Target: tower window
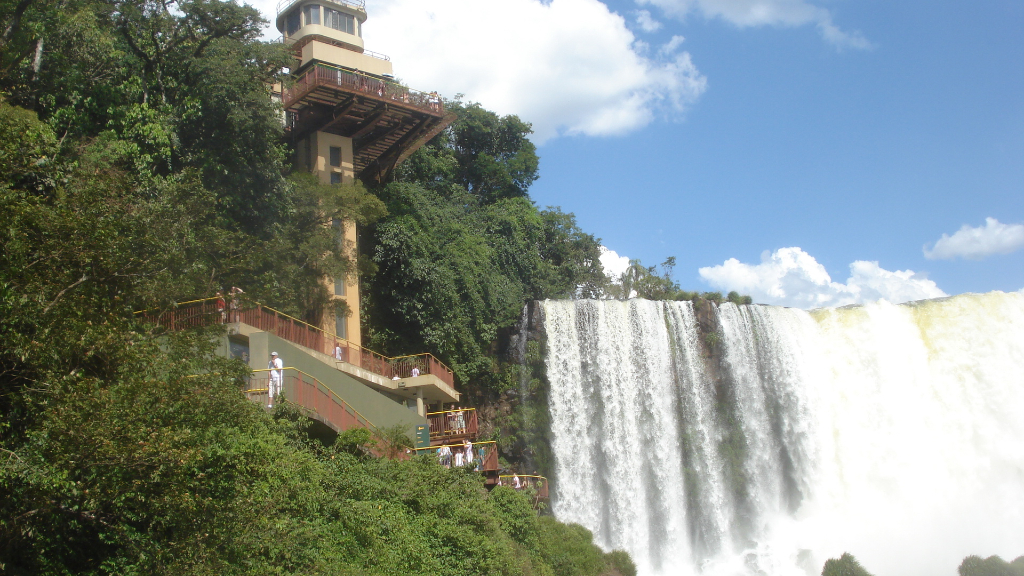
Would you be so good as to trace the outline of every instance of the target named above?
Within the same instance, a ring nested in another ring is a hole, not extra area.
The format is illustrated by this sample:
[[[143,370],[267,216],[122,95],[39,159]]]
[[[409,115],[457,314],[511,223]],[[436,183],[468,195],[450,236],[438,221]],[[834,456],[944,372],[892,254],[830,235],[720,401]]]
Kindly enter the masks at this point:
[[[354,16],[349,14],[325,7],[324,10],[324,24],[329,27],[337,30],[351,34],[356,34],[356,22]]]
[[[336,335],[343,339],[348,339],[347,330],[347,316],[343,316],[337,313],[335,317],[336,321]]]
[[[341,147],[330,146],[329,151],[329,155],[330,165],[334,167],[341,167],[342,159],[342,152]]]
[[[296,10],[287,15],[286,24],[286,33],[290,36],[296,33],[301,26],[301,14],[299,10]]]
[[[306,26],[307,25],[312,24],[320,24],[320,5],[314,4],[310,4],[302,7]]]
[[[345,278],[334,278],[334,296],[346,296],[346,287]]]
[[[338,172],[332,172],[330,175],[330,181],[332,185],[342,184],[342,174]]]

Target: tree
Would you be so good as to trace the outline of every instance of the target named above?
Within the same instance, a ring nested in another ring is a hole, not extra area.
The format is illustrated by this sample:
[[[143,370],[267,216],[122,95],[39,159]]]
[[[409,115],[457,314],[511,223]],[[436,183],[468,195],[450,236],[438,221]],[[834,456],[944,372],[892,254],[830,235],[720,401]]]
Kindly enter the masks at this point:
[[[417,182],[431,187],[456,185],[468,191],[485,203],[512,198],[527,197],[529,187],[538,177],[539,162],[535,146],[528,138],[533,128],[515,116],[499,116],[475,103],[466,105],[457,100],[446,102],[446,110],[457,115],[458,120],[438,136],[399,169],[399,180]]]

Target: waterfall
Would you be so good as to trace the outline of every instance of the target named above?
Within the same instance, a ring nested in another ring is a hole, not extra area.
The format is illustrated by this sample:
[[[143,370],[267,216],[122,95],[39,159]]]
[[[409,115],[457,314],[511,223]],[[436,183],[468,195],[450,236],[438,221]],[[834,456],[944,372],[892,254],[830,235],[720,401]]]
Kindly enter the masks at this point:
[[[764,306],[709,305],[697,311],[690,302],[614,301],[545,301],[543,305],[552,448],[554,455],[552,509],[558,519],[586,526],[602,548],[629,550],[642,575],[819,575],[824,560],[849,551],[875,574],[904,576],[952,574],[966,555],[1024,555],[1024,293],[993,293],[898,305],[885,303],[810,311]]]

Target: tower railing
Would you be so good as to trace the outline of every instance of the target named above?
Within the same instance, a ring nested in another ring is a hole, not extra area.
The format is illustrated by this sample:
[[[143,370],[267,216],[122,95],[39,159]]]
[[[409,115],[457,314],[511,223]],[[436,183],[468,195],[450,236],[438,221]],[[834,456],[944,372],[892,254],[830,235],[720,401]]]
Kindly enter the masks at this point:
[[[319,87],[337,88],[349,92],[357,92],[378,100],[397,103],[404,107],[412,108],[437,116],[442,116],[444,111],[443,102],[436,93],[427,93],[411,89],[396,82],[353,71],[335,67],[320,63],[316,63],[305,71],[297,76],[291,86],[283,89],[282,94],[283,107],[287,110],[308,94]]]
[[[328,0],[332,3],[350,7],[365,12],[365,0]],[[295,4],[301,0],[280,0],[277,5],[277,14],[279,15],[284,12],[294,4]]]
[[[244,323],[259,330],[272,333],[285,340],[327,355],[340,362],[353,365],[388,379],[412,377],[414,368],[421,375],[432,375],[450,386],[454,386],[454,376],[452,370],[431,354],[425,353],[396,357],[390,357],[370,350],[306,322],[242,296],[237,296],[233,299],[212,297],[180,303],[170,309],[157,311],[151,310],[136,312],[138,317],[172,331],[196,328],[219,323]]]

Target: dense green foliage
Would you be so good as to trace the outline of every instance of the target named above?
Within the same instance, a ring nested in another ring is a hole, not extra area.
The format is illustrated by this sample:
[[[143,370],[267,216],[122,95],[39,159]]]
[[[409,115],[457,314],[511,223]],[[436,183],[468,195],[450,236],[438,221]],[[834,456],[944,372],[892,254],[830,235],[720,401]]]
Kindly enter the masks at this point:
[[[606,282],[601,268],[599,240],[579,229],[573,216],[555,208],[540,211],[527,196],[527,187],[537,176],[537,157],[527,137],[531,128],[514,116],[500,117],[478,106],[449,105],[461,118],[413,156],[399,171],[398,180],[376,190],[389,214],[365,232],[362,244],[376,271],[365,279],[365,320],[372,345],[398,354],[432,350],[453,368],[461,382],[493,387],[497,382],[494,347],[501,329],[515,325],[526,300],[600,295]]]
[[[259,17],[252,8],[215,0],[179,1],[0,0],[0,234],[0,555],[0,572],[7,574],[220,574],[512,575],[629,574],[628,557],[602,554],[582,528],[539,519],[522,493],[486,493],[479,474],[444,469],[428,456],[407,461],[370,457],[368,432],[351,432],[328,447],[307,435],[308,421],[285,404],[269,415],[238,392],[249,371],[243,364],[213,355],[214,328],[167,336],[137,321],[134,311],[210,294],[221,286],[242,285],[251,296],[294,313],[316,316],[329,300],[322,281],[356,272],[352,246],[341,245],[331,219],[346,218],[365,225],[385,214],[385,204],[359,186],[323,186],[308,176],[287,175],[279,111],[266,91],[287,58],[279,46],[259,42]],[[577,241],[590,245],[565,213],[536,211],[522,195],[537,171],[523,131],[506,122],[493,143],[462,139],[458,153],[491,162],[459,173],[461,185],[493,207],[481,230],[508,228],[528,243],[558,237],[563,245],[535,249],[548,272],[520,292],[494,296],[497,309],[554,285],[576,287],[578,272],[556,260]],[[381,430],[374,453],[404,454],[407,437]],[[511,275],[537,266],[504,261],[517,247],[493,245],[498,270]],[[491,115],[477,111],[485,133]]]
[[[822,572],[822,576],[871,576],[871,574],[858,562],[854,556],[848,553],[844,553],[839,559],[830,559],[825,562]]]
[[[958,568],[958,572],[959,576],[1024,576],[1024,556],[1019,557],[1008,563],[998,556],[991,556],[984,559],[976,555],[972,555],[965,558]]]

